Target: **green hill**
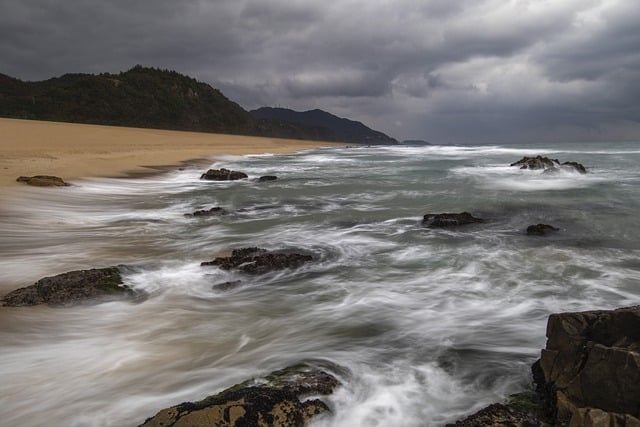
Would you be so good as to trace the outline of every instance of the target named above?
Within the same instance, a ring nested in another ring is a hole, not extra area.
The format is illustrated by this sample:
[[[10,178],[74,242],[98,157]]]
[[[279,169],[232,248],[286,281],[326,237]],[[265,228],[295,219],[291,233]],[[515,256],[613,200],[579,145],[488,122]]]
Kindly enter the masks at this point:
[[[319,110],[314,110],[314,117],[319,120],[294,120],[299,113],[308,119],[308,114],[288,111],[292,113],[284,116],[260,117],[253,115],[209,85],[173,71],[136,66],[129,70],[116,74],[66,74],[60,77],[34,82],[25,82],[15,78],[0,74],[0,117],[78,123],[237,134],[356,143],[394,143],[394,140],[359,123],[337,117]],[[349,129],[357,129],[356,134],[343,132],[345,124]]]

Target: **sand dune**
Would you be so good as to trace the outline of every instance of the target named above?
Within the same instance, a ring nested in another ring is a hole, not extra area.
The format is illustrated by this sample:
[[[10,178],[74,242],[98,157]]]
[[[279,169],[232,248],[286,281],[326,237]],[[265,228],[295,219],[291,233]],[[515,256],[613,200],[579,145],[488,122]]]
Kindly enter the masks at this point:
[[[217,155],[232,154],[289,153],[322,146],[341,145],[336,143],[217,134],[120,127],[8,119],[0,118],[0,187],[24,185],[16,182],[17,177],[23,175],[57,175],[68,181],[84,177],[101,176],[117,177],[140,173],[151,173],[197,159],[213,158]]]

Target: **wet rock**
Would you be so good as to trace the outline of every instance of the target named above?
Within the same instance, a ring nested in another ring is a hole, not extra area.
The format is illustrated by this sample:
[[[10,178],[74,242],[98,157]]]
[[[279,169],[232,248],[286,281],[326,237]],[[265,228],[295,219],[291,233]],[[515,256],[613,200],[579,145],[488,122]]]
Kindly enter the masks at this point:
[[[47,304],[51,306],[70,306],[85,303],[94,303],[129,298],[135,295],[132,289],[123,284],[119,269],[115,267],[74,271],[41,279],[33,285],[15,290],[7,294],[3,299],[3,305],[16,307],[21,306],[29,306],[43,304]]]
[[[561,163],[556,159],[552,159],[538,155],[539,156],[533,157],[524,157],[518,161],[511,164],[510,166],[520,166],[521,169],[530,169],[534,170],[539,169],[544,169],[557,167]]]
[[[233,171],[223,168],[219,169],[209,169],[208,171],[201,175],[200,179],[222,181],[231,180],[235,180],[248,178],[248,175],[242,172],[237,171]]]
[[[207,210],[198,210],[190,214],[185,214],[185,216],[195,216],[200,217],[215,216],[219,216],[226,215],[228,212],[224,209],[220,207],[214,207]]]
[[[482,219],[474,217],[469,212],[464,212],[460,213],[452,213],[430,214],[425,214],[423,220],[423,225],[426,225],[431,228],[453,227],[463,225],[483,222]]]
[[[621,426],[640,425],[640,339],[640,305],[616,310],[552,314],[549,318],[547,326],[547,343],[538,365],[536,378],[538,389],[547,403],[549,412],[554,414],[556,424]]]
[[[235,289],[241,285],[242,281],[240,280],[236,280],[238,281],[229,281],[213,285],[212,288],[214,290],[227,291]]]
[[[211,261],[201,263],[202,266],[207,266],[214,265],[224,270],[238,269],[248,274],[262,274],[270,271],[291,268],[297,268],[301,266],[305,263],[313,260],[312,256],[298,253],[292,253],[270,252],[264,249],[253,247],[239,249],[233,250],[230,257],[218,257]]]
[[[572,168],[578,172],[583,174],[587,173],[587,171],[585,167],[581,164],[576,162],[570,161],[562,163],[562,166],[565,167]]]
[[[56,176],[40,175],[30,177],[22,176],[18,177],[16,181],[25,183],[29,185],[36,186],[71,186],[67,183],[61,178]]]
[[[274,181],[278,179],[277,176],[269,175],[265,176],[261,176],[258,180],[260,182]]]
[[[535,225],[531,225],[527,227],[526,232],[527,235],[544,236],[548,234],[560,230],[553,226],[546,224],[537,224]]]
[[[452,424],[447,424],[447,427],[541,427],[550,425],[535,417],[536,416],[507,405],[497,403],[489,406],[462,420]]]
[[[162,410],[144,422],[140,427],[185,427],[208,426],[228,427],[257,426],[292,427],[305,425],[312,417],[330,410],[320,399],[299,400],[307,396],[331,394],[340,384],[335,377],[325,372],[307,365],[298,365],[271,374],[262,380],[250,380],[232,387],[220,393],[196,402],[188,402]]]

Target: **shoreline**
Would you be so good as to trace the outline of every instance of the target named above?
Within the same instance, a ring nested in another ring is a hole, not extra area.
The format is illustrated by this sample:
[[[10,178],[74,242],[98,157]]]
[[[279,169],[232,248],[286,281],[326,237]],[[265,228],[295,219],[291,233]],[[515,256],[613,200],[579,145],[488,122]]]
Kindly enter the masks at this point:
[[[79,179],[91,177],[141,177],[158,174],[187,165],[210,164],[217,156],[228,155],[267,154],[287,154],[329,146],[342,146],[342,143],[249,136],[137,128],[0,118],[0,190],[15,189],[24,184],[15,181],[19,176],[56,175],[68,182]]]

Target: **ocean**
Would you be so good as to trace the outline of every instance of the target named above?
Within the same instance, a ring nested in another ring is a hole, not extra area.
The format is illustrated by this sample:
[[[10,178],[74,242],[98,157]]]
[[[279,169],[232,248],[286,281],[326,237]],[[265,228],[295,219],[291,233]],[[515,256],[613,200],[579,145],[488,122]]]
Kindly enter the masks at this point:
[[[249,180],[226,182],[200,181],[201,168],[190,167],[140,179],[85,179],[61,189],[23,187],[0,205],[0,295],[44,277],[79,269],[123,265],[125,284],[149,294],[145,300],[63,308],[0,308],[0,426],[136,426],[164,407],[201,399],[247,379],[305,361],[332,371],[344,384],[326,400],[333,414],[313,421],[311,426],[441,426],[531,387],[530,367],[544,346],[546,321],[550,313],[613,308],[638,304],[640,293],[640,145],[636,143],[560,144],[328,148],[288,155],[228,156],[216,159],[211,166],[247,172]],[[252,276],[199,265],[221,253],[247,246],[312,254],[314,261],[300,268]],[[550,174],[508,166],[522,157],[537,154],[584,164],[590,172]],[[468,211],[485,222],[452,229],[432,229],[421,225],[424,213]],[[528,224],[549,223],[560,230],[545,237],[525,235]],[[219,217],[185,217],[185,213],[220,205],[230,213]],[[215,288],[215,284],[239,280],[242,284],[228,291]],[[256,182],[261,175],[278,175],[278,181]]]

